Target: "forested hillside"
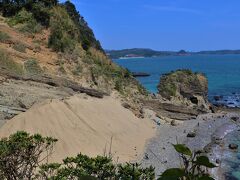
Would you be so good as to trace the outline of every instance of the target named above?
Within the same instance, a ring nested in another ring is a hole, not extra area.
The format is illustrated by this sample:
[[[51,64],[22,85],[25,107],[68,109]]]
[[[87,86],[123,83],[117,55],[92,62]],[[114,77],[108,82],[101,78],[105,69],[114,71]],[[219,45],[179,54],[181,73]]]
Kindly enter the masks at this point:
[[[127,70],[116,65],[106,56],[100,43],[95,37],[92,30],[82,16],[77,10],[74,4],[69,1],[60,4],[57,0],[15,0],[11,1],[7,0],[1,0],[0,5],[1,16],[0,41],[1,45],[0,50],[3,55],[8,59],[12,59],[14,66],[18,68],[18,73],[23,75],[30,74],[52,74],[67,78],[86,86],[102,90],[109,93],[114,89],[118,91],[122,94],[129,94],[130,89],[135,89],[141,94],[145,93],[143,89]],[[16,72],[16,68],[6,67],[6,63],[1,63],[1,65]],[[35,66],[35,71],[30,73],[25,71],[32,69],[31,66]]]

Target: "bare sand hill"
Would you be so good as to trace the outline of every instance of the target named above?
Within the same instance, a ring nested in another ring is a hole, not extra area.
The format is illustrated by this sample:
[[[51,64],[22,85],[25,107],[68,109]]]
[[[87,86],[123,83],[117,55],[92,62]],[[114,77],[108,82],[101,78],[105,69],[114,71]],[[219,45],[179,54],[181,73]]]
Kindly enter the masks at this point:
[[[155,132],[154,126],[151,121],[144,119],[139,119],[134,116],[132,112],[122,107],[119,101],[110,97],[106,97],[103,99],[99,99],[80,95],[76,95],[68,99],[62,101],[58,100],[49,100],[41,104],[36,105],[24,113],[20,114],[7,122],[0,130],[0,137],[5,137],[19,130],[24,130],[31,133],[40,133],[46,136],[51,136],[56,138],[59,140],[54,149],[54,153],[50,159],[50,161],[59,161],[68,156],[73,156],[81,152],[90,156],[103,155],[105,147],[108,152],[110,148],[111,137],[112,139],[112,146],[111,151],[115,159],[119,158],[120,162],[135,160],[138,156],[142,154],[145,146],[146,140],[154,136]]]

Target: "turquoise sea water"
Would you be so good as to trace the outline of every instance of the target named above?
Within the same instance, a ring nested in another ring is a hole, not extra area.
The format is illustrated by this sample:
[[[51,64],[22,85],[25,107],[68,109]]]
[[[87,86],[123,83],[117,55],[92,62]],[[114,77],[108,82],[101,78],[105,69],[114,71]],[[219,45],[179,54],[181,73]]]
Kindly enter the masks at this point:
[[[193,71],[200,72],[204,73],[207,77],[209,82],[209,98],[212,102],[226,105],[235,107],[236,106],[240,107],[240,55],[193,55],[189,56],[172,56],[149,58],[123,59],[113,60],[120,65],[127,68],[133,72],[145,72],[150,74],[152,76],[137,78],[150,92],[157,93],[157,85],[159,82],[161,74],[167,73],[173,70],[182,69],[190,69]],[[218,102],[214,102],[213,97],[216,95],[222,95],[223,99]]]

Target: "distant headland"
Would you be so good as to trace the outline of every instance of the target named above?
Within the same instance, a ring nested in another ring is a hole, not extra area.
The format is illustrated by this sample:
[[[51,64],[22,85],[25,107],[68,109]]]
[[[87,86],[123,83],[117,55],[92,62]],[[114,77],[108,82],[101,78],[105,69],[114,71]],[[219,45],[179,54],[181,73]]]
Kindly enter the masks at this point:
[[[111,58],[114,59],[118,59],[123,58],[121,59],[136,58],[152,57],[167,56],[181,56],[199,54],[212,54],[212,55],[216,54],[220,55],[231,54],[240,54],[240,50],[222,50],[208,51],[204,51],[192,52],[183,50],[177,51],[159,51],[146,48],[133,48],[131,49],[113,50],[105,50],[106,54]]]

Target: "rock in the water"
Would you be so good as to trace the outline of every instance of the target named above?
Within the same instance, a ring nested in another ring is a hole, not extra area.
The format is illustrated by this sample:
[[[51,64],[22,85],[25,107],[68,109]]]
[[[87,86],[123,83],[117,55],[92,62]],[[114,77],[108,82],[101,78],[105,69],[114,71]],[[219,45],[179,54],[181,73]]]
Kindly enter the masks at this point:
[[[229,144],[229,149],[235,150],[238,149],[238,145],[233,143],[231,144]]]
[[[169,99],[170,97],[175,96],[179,94],[184,98],[186,98],[190,100],[191,97],[195,104],[197,101],[196,96],[203,96],[205,100],[207,100],[208,86],[208,82],[206,78],[203,74],[197,73],[195,73],[189,70],[178,70],[167,74],[163,75],[160,80],[160,84],[158,86],[159,94],[161,94],[163,98],[164,97]]]
[[[224,96],[214,96],[214,100],[217,101],[221,100],[223,97]]]
[[[134,72],[132,73],[133,77],[145,77],[150,76],[150,74],[143,72]]]
[[[192,138],[195,137],[196,137],[196,132],[192,131],[188,133],[187,136],[188,137]]]

